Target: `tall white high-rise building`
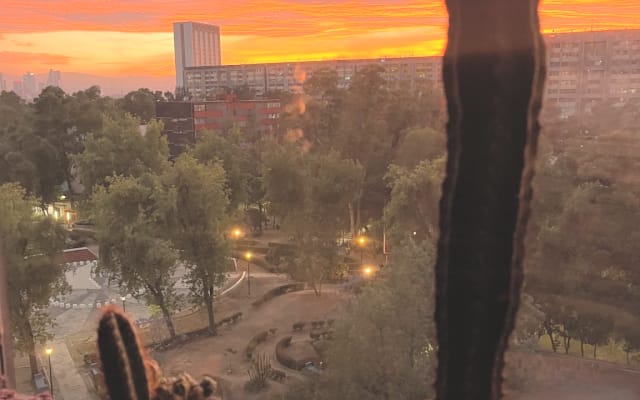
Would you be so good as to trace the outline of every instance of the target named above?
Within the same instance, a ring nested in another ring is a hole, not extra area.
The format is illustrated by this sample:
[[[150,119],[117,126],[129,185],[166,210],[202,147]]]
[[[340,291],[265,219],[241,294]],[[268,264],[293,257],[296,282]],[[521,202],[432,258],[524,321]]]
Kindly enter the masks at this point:
[[[29,100],[33,99],[38,96],[37,85],[36,75],[30,72],[27,72],[23,77],[22,83],[23,85],[23,91],[25,99]]]
[[[211,66],[221,65],[220,28],[216,25],[193,22],[179,22],[173,24],[174,34],[174,46],[176,73],[176,87],[184,87],[184,67]]]
[[[2,74],[1,72],[0,75],[0,92],[5,91],[7,90],[6,83]]]

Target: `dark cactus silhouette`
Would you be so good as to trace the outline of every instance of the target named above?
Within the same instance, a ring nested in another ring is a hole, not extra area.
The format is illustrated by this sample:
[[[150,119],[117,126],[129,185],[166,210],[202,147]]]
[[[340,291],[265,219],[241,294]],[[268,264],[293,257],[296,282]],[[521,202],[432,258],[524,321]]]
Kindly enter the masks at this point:
[[[182,374],[176,377],[162,377],[161,372],[157,364],[147,353],[142,345],[133,323],[117,306],[109,306],[104,309],[98,327],[98,346],[105,384],[110,400],[163,400],[184,399],[195,400],[213,399],[218,390],[217,384],[212,378],[206,377],[198,384],[189,374]]]

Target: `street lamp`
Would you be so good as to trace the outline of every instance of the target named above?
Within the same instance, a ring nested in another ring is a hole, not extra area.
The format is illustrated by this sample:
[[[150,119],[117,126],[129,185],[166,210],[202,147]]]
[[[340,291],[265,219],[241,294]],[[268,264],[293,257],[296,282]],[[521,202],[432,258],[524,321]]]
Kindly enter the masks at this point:
[[[250,251],[248,251],[244,253],[244,256],[247,262],[247,277],[248,293],[249,297],[251,294],[250,275],[250,270],[252,254]]]
[[[50,391],[52,399],[54,398],[53,389],[53,381],[52,370],[51,355],[53,351],[53,349],[49,347],[45,349],[45,353],[46,353],[48,357],[49,369],[49,379]]]
[[[242,230],[238,228],[237,228],[232,231],[232,234],[235,239],[239,239],[242,235]]]
[[[126,298],[125,296],[121,296],[122,306],[123,308],[123,312],[126,312]]]
[[[361,258],[360,264],[362,265],[363,261],[363,258],[364,248],[366,245],[368,240],[366,236],[359,236],[358,238],[357,236],[356,242],[360,248]]]

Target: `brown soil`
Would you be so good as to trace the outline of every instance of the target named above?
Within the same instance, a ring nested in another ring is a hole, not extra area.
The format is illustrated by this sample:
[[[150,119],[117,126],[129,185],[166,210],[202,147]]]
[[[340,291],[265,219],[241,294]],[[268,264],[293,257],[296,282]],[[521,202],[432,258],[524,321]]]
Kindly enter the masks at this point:
[[[244,385],[248,379],[247,369],[251,367],[251,362],[247,360],[244,351],[251,338],[262,331],[277,328],[275,335],[270,335],[265,342],[258,345],[253,354],[265,353],[270,357],[272,366],[285,372],[288,377],[286,381],[300,377],[300,372],[290,370],[278,363],[275,357],[275,343],[286,335],[293,335],[295,343],[309,338],[309,326],[302,332],[292,333],[292,324],[299,321],[325,320],[338,317],[346,301],[344,296],[327,286],[324,296],[318,297],[312,291],[294,292],[276,298],[257,308],[252,307],[245,294],[238,297],[236,288],[218,307],[218,315],[226,315],[220,309],[226,309],[230,312],[243,311],[243,317],[238,323],[219,328],[218,336],[204,338],[167,351],[154,354],[166,374],[173,374],[185,371],[196,377],[207,374],[222,377],[227,383],[227,393],[231,394],[230,398],[269,398],[270,395],[283,389],[283,385],[274,382],[270,383],[270,390],[256,395],[250,395],[244,392]],[[268,285],[262,285],[256,292],[251,301],[269,289]]]

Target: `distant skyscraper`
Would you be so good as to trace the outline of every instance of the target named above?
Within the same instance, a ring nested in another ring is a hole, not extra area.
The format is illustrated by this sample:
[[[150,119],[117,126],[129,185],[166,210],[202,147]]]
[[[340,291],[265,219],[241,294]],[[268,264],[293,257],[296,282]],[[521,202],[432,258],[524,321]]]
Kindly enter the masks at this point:
[[[35,98],[37,95],[37,83],[35,74],[31,73],[32,72],[27,72],[23,77],[22,86],[23,84],[23,93],[25,98],[29,100]]]
[[[23,84],[22,81],[14,81],[13,84],[13,91],[20,97],[24,98],[25,96],[23,88]]]
[[[61,74],[59,70],[50,70],[48,76],[47,83],[46,81],[46,86],[53,86],[58,87],[60,86]]]
[[[215,25],[192,22],[173,23],[174,35],[174,47],[176,71],[176,83],[177,87],[184,87],[184,68],[189,67],[221,65],[220,31],[219,27]]]
[[[5,81],[3,76],[0,72],[0,93],[1,91],[5,91],[7,90],[6,85],[6,81]]]

